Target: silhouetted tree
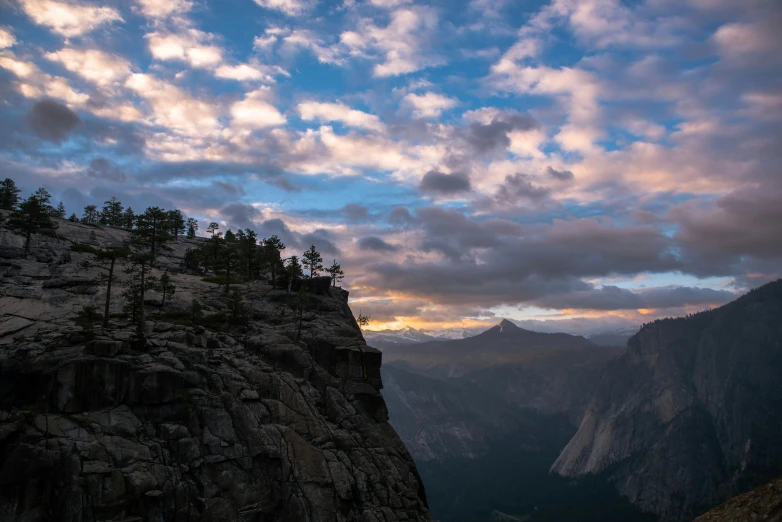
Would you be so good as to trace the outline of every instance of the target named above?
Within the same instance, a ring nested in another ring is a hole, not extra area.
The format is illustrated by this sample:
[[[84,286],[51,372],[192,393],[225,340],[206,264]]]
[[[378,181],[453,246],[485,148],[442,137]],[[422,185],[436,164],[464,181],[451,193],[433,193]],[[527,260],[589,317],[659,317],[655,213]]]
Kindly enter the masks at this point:
[[[198,224],[197,220],[191,217],[187,219],[186,226],[186,230],[187,228],[186,234],[187,238],[192,239],[196,238],[196,233],[198,229]]]
[[[98,224],[99,217],[99,213],[95,205],[89,205],[84,207],[84,214],[83,212],[82,222],[89,224]]]
[[[370,319],[370,317],[362,314],[360,310],[359,315],[357,318],[357,322],[360,328],[363,328],[369,325]]]
[[[144,346],[146,340],[145,323],[144,303],[146,291],[154,289],[157,283],[157,279],[148,274],[152,257],[149,252],[137,252],[130,254],[129,259],[130,263],[128,267],[125,271],[129,276],[125,283],[125,290],[122,295],[126,298],[126,303],[125,310],[130,313],[132,322],[136,324],[137,332],[137,337],[140,343]]]
[[[155,290],[156,290],[162,294],[161,308],[163,308],[167,297],[170,298],[175,293],[176,287],[172,282],[171,278],[166,270],[159,279],[155,286]]]
[[[169,232],[173,235],[175,240],[178,239],[179,235],[185,233],[185,222],[184,217],[180,209],[175,209],[167,212],[167,216],[169,227],[170,227]]]
[[[122,224],[125,228],[132,229],[134,228],[136,220],[135,214],[131,207],[127,207],[123,213]]]
[[[6,178],[0,182],[0,209],[9,210],[16,210],[19,203],[19,195],[20,191],[13,180],[9,178]]]
[[[66,210],[63,202],[61,200],[53,213],[53,217],[64,219],[65,219],[66,215]]]
[[[41,205],[45,211],[51,215],[53,215],[55,211],[54,207],[51,204],[51,195],[45,187],[39,187],[34,194],[39,200]]]
[[[103,327],[107,328],[110,314],[111,291],[113,283],[117,281],[117,277],[114,275],[117,263],[127,259],[131,252],[127,247],[111,247],[107,248],[93,248],[91,252],[95,258],[91,261],[86,261],[81,264],[84,268],[95,267],[103,271],[100,278],[101,283],[106,285],[106,290],[105,307],[103,317]]]
[[[119,226],[123,226],[124,218],[124,213],[123,215],[124,208],[121,202],[116,199],[116,197],[113,197],[109,200],[105,201],[100,217],[101,223],[117,227]]]
[[[137,216],[136,221],[136,227],[132,233],[132,240],[135,245],[141,248],[148,249],[151,256],[150,260],[150,264],[154,263],[155,258],[159,254],[161,250],[167,249],[166,244],[171,238],[169,231],[167,220],[167,213],[162,209],[158,207],[149,207],[144,213]]]
[[[332,265],[324,270],[331,276],[333,286],[335,287],[337,282],[344,279],[344,273],[339,264],[334,260]]]
[[[213,238],[219,229],[219,224],[216,222],[211,222],[208,227],[206,231],[208,232],[206,233],[211,233]]]
[[[78,216],[74,213],[72,213],[70,217],[69,216],[68,221],[73,222],[77,222],[79,221]]]
[[[281,253],[286,247],[284,243],[275,235],[273,235],[269,238],[263,240],[264,252],[264,261],[271,272],[272,278],[272,284],[273,288],[276,288],[276,275],[279,268],[281,268]]]
[[[25,250],[28,254],[30,250],[30,245],[31,235],[38,232],[43,229],[54,229],[55,225],[51,217],[48,207],[34,194],[20,204],[18,208],[11,215],[8,223],[10,228],[20,231],[25,234]]]
[[[320,254],[313,244],[303,255],[302,260],[302,264],[305,269],[309,271],[309,277],[312,278],[318,275],[323,268],[322,262],[323,260]]]
[[[293,255],[286,260],[285,269],[286,283],[288,291],[290,293],[292,281],[295,279],[300,279],[303,277],[303,273],[302,266],[297,256]]]

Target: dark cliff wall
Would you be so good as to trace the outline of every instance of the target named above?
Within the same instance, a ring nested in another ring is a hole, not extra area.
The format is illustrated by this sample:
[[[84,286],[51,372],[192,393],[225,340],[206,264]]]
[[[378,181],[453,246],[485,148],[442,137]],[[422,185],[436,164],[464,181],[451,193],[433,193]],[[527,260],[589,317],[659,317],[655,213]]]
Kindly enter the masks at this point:
[[[82,254],[73,253],[73,263],[58,266],[56,259],[71,243],[66,239],[38,238],[30,257],[19,253],[13,234],[0,234],[4,249],[0,265],[0,521],[277,521],[380,522],[429,520],[424,491],[412,459],[387,420],[387,411],[379,390],[381,353],[365,344],[347,303],[347,292],[337,289],[308,297],[300,341],[295,341],[296,322],[290,306],[298,297],[260,286],[239,286],[249,320],[245,326],[193,326],[158,315],[154,305],[148,309],[147,343],[143,350],[132,344],[133,326],[118,317],[107,330],[97,329],[97,340],[87,343],[72,321],[76,309],[103,301],[103,289],[83,284],[50,284],[94,278],[95,274],[75,272]],[[194,298],[205,304],[207,317],[230,312],[232,302],[218,287],[186,274],[173,274],[177,291],[166,312],[182,311]],[[64,221],[58,235],[83,240],[91,229]],[[182,239],[159,265],[175,269],[187,243]],[[125,231],[97,229],[99,242],[108,242]],[[118,313],[121,301],[118,297],[111,311]]]
[[[782,473],[782,387],[778,378],[782,373],[782,280],[760,288],[721,308],[686,318],[659,321],[646,326],[629,341],[626,353],[608,365],[577,433],[551,469],[564,476],[578,476],[610,469],[619,492],[644,509],[660,514],[664,520],[688,520],[704,509]]]

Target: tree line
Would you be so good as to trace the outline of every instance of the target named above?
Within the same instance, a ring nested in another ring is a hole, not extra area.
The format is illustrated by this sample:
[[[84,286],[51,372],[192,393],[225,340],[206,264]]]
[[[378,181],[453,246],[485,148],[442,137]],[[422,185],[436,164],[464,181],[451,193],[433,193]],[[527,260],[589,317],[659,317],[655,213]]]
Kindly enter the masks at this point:
[[[145,317],[144,302],[148,290],[156,291],[162,295],[162,303],[175,292],[175,288],[166,270],[160,278],[151,274],[158,256],[170,250],[169,243],[183,235],[191,239],[196,237],[198,222],[193,218],[185,218],[180,209],[166,210],[156,206],[137,214],[130,207],[126,208],[113,196],[99,211],[95,205],[85,206],[82,219],[73,214],[67,219],[96,226],[103,225],[126,228],[131,232],[128,244],[104,247],[76,243],[71,249],[93,255],[90,259],[82,262],[82,268],[100,268],[99,283],[106,285],[105,308],[102,317],[92,308],[82,312],[80,318],[90,325],[93,320],[101,321],[104,327],[108,326],[113,285],[119,281],[116,272],[121,265],[127,276],[122,284],[125,301],[124,309],[137,329],[137,337],[143,346]],[[336,260],[326,269],[321,255],[313,245],[300,258],[294,254],[284,259],[281,254],[287,247],[276,235],[259,240],[256,232],[250,229],[220,232],[218,223],[212,222],[207,229],[209,239],[186,251],[184,265],[186,269],[202,272],[210,271],[215,275],[214,282],[224,283],[227,294],[230,284],[256,280],[269,273],[273,288],[289,286],[294,279],[318,277],[323,271],[328,274],[334,286],[344,278],[344,272]],[[40,188],[23,201],[19,196],[20,192],[12,179],[0,180],[0,209],[11,210],[8,227],[25,235],[25,251],[30,253],[31,235],[44,231],[54,232],[58,225],[55,218],[65,218],[65,208],[61,202],[56,208],[51,203],[51,194],[44,188]]]
[[[264,274],[269,274],[272,286],[290,287],[291,282],[296,279],[311,278],[318,277],[323,271],[330,277],[334,286],[345,277],[339,263],[334,260],[330,266],[324,268],[322,256],[313,245],[300,256],[294,255],[283,257],[282,253],[287,247],[276,234],[268,238],[259,239],[256,232],[248,228],[234,232],[230,229],[223,234],[218,223],[212,221],[206,231],[212,235],[207,241],[196,247],[187,250],[184,260],[185,267],[193,271],[214,273],[224,285],[227,293],[230,284],[245,281],[256,281]]]

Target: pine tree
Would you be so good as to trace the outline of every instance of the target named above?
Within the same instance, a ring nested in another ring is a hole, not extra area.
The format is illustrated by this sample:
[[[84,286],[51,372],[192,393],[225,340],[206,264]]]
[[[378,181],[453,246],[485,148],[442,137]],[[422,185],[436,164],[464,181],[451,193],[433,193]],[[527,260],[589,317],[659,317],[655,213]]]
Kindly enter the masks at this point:
[[[13,229],[18,230],[25,234],[25,252],[30,253],[30,247],[31,235],[43,229],[54,229],[56,224],[52,221],[50,211],[44,203],[34,194],[20,204],[18,209],[13,212],[9,220],[9,227]]]
[[[246,265],[247,281],[251,281],[256,279],[257,271],[257,266],[256,262],[257,254],[257,236],[256,232],[248,228],[244,230],[244,254]]]
[[[83,212],[82,222],[89,224],[98,224],[99,214],[96,205],[89,205],[84,207],[84,214]]]
[[[196,219],[191,217],[187,219],[186,226],[187,231],[186,234],[188,239],[193,239],[196,237],[196,233],[198,229],[198,223]]]
[[[286,285],[289,293],[290,292],[292,281],[296,279],[300,279],[303,277],[303,273],[302,266],[297,256],[293,255],[287,259],[285,266]]]
[[[128,229],[133,229],[135,225],[136,221],[136,217],[134,212],[130,206],[123,212],[122,226]]]
[[[302,265],[310,272],[309,277],[312,278],[318,275],[323,268],[322,262],[323,260],[320,254],[313,244],[310,249],[304,252],[302,259]]]
[[[206,231],[208,232],[206,233],[211,233],[213,238],[219,229],[219,224],[216,222],[211,222],[208,227]]]
[[[166,244],[171,238],[168,225],[167,214],[164,210],[158,207],[149,207],[144,213],[137,216],[136,221],[136,227],[132,233],[132,241],[139,247],[143,249],[148,249],[151,257],[150,264],[154,263],[155,258],[161,251],[167,249]]]
[[[0,209],[9,210],[16,210],[19,204],[19,194],[21,191],[16,186],[15,182],[11,178],[6,178],[0,182]]]
[[[272,284],[273,288],[276,288],[276,276],[277,270],[282,266],[281,257],[281,253],[286,247],[284,243],[275,235],[273,235],[269,238],[263,240],[265,264],[267,265],[271,272],[272,276]]]
[[[176,286],[172,282],[171,278],[166,270],[160,278],[155,287],[155,289],[162,294],[161,308],[165,307],[166,298],[172,297],[176,290]]]
[[[55,211],[51,204],[51,195],[45,187],[39,187],[34,194],[39,201],[42,207],[45,211],[51,215],[53,215]]]
[[[229,293],[230,287],[230,283],[232,278],[231,274],[236,268],[238,260],[238,249],[235,234],[229,229],[226,233],[223,242],[220,259],[219,258],[220,267],[225,273],[225,294]]]
[[[65,219],[66,215],[66,210],[63,202],[61,200],[58,205],[53,214],[53,216],[61,219]]]
[[[324,270],[331,276],[333,286],[336,287],[337,282],[344,279],[344,273],[339,264],[334,260],[332,265]]]
[[[69,216],[68,221],[73,222],[78,222],[79,220],[78,216],[74,213],[72,213],[70,217]]]
[[[110,307],[112,286],[117,280],[115,273],[115,268],[117,264],[123,262],[130,254],[130,250],[125,247],[111,247],[107,248],[93,249],[94,261],[88,261],[82,264],[82,266],[89,267],[97,267],[103,271],[100,278],[100,282],[106,285],[105,309],[103,317],[103,328],[107,327],[110,314]]]
[[[173,235],[175,240],[177,240],[180,234],[185,234],[185,222],[184,217],[181,210],[177,209],[167,211],[167,216],[170,234]]]
[[[124,272],[130,276],[124,283],[125,289],[122,294],[126,301],[125,308],[126,312],[131,314],[132,322],[136,325],[137,333],[137,337],[141,345],[144,345],[146,341],[144,303],[146,291],[154,289],[157,284],[157,278],[149,275],[150,265],[152,257],[149,252],[142,252],[140,253],[134,253],[129,256],[130,265]]]
[[[122,226],[124,219],[123,210],[124,212],[124,207],[121,202],[116,199],[116,197],[113,197],[109,200],[105,201],[101,214],[101,223],[110,225],[116,227]]]

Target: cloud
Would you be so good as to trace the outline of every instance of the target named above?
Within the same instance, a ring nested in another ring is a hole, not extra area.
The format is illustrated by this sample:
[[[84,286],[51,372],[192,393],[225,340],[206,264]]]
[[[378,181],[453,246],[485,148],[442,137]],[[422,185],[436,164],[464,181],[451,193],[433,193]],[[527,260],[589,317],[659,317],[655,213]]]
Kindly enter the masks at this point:
[[[513,175],[506,176],[504,184],[500,185],[495,196],[495,201],[501,205],[517,205],[523,200],[537,202],[547,198],[551,195],[551,191],[545,187],[533,184],[531,176],[521,173],[517,173]]]
[[[192,0],[136,0],[143,15],[153,19],[164,19],[173,15],[180,15],[185,13],[191,9],[193,5]]]
[[[388,217],[389,223],[400,226],[407,226],[416,224],[418,221],[409,211],[407,208],[401,207],[395,207],[390,213]]]
[[[284,115],[275,107],[262,98],[266,95],[264,90],[259,90],[247,94],[244,100],[235,103],[231,106],[232,124],[239,126],[257,129],[284,125],[287,121]]]
[[[431,92],[420,95],[411,92],[405,96],[403,100],[405,104],[412,108],[413,116],[419,118],[435,118],[440,116],[443,111],[453,108],[458,104],[458,101],[443,95]]]
[[[145,37],[148,42],[149,50],[154,58],[163,61],[173,60],[184,61],[197,68],[212,68],[223,62],[223,52],[221,47],[208,43],[213,39],[211,35],[193,28],[187,28],[177,33],[159,32],[148,33]]]
[[[573,180],[575,176],[572,171],[566,170],[556,170],[550,166],[546,166],[546,174],[551,177],[559,181],[569,181]]]
[[[9,28],[0,27],[0,49],[3,49],[11,47],[17,42],[12,32]]]
[[[365,221],[370,217],[369,213],[368,208],[362,205],[356,204],[347,204],[342,208],[342,212],[348,221],[354,222]]]
[[[239,81],[256,81],[263,80],[269,82],[273,81],[273,77],[264,73],[263,71],[258,68],[245,64],[238,65],[220,65],[215,71],[215,76],[219,78],[228,79]]]
[[[108,181],[121,182],[127,180],[127,175],[116,165],[105,157],[99,157],[92,160],[87,171],[88,176]]]
[[[324,103],[309,101],[298,104],[297,108],[303,120],[308,121],[316,120],[329,122],[334,121],[339,121],[349,126],[371,130],[380,132],[384,130],[384,125],[377,116],[353,109],[341,103]]]
[[[368,19],[362,19],[355,31],[345,31],[340,36],[340,43],[347,48],[349,54],[378,60],[373,69],[374,76],[379,77],[397,76],[418,71],[422,69],[444,63],[444,59],[431,50],[435,42],[435,31],[439,22],[437,12],[431,8],[420,6],[400,8],[391,12],[390,21],[386,27],[379,27]]]
[[[427,192],[438,193],[444,195],[450,195],[470,191],[472,187],[468,177],[461,174],[446,174],[435,170],[431,170],[424,175],[419,185],[419,189],[423,192]]]
[[[68,70],[75,73],[99,86],[107,86],[125,79],[130,73],[130,64],[126,58],[93,49],[64,48],[58,51],[48,53],[44,56],[50,60],[61,64]]]
[[[361,250],[377,252],[395,252],[399,247],[390,244],[378,237],[374,236],[367,236],[358,240],[357,245]]]
[[[123,20],[119,12],[111,7],[99,7],[85,3],[69,3],[52,0],[20,0],[20,5],[24,11],[36,24],[46,26],[55,33],[68,38],[80,36],[106,24]]]
[[[283,33],[284,37],[273,34],[266,38],[272,37],[276,39],[281,37],[283,53],[293,54],[300,49],[305,49],[310,51],[315,55],[319,62],[329,64],[344,64],[344,59],[339,48],[335,46],[329,46],[318,36],[312,31],[305,29],[296,29],[292,31]],[[256,38],[254,42],[255,47],[263,47],[267,44],[267,40]]]
[[[28,116],[29,122],[34,132],[40,137],[45,140],[58,143],[67,138],[68,134],[76,128],[81,122],[79,116],[65,105],[52,100],[43,100],[35,103],[32,108]]]
[[[159,79],[149,74],[136,73],[130,76],[125,82],[125,86],[135,92],[149,104],[153,113],[153,119],[156,124],[193,135],[214,130],[219,128],[216,108],[211,104],[197,99],[182,89]]]
[[[465,133],[465,139],[472,148],[479,153],[485,153],[497,149],[506,149],[512,145],[510,135],[515,131],[524,132],[540,128],[540,123],[529,114],[515,113],[507,113],[496,111],[471,111],[464,116],[469,120],[478,120],[469,124]]]
[[[290,16],[297,16],[303,14],[314,6],[315,2],[314,0],[254,0],[256,4],[263,8],[271,10],[276,10]]]

